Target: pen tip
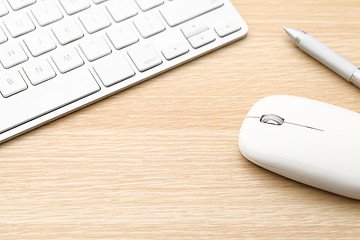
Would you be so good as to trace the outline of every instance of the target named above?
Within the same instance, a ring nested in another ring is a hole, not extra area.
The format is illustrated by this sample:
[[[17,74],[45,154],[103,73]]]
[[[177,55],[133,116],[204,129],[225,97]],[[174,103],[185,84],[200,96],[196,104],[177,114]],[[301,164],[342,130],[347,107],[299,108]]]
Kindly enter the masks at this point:
[[[291,28],[290,28],[283,26],[283,28],[285,31],[293,41],[294,41],[297,45],[301,37],[305,34],[306,34],[306,33],[300,30],[295,29]]]

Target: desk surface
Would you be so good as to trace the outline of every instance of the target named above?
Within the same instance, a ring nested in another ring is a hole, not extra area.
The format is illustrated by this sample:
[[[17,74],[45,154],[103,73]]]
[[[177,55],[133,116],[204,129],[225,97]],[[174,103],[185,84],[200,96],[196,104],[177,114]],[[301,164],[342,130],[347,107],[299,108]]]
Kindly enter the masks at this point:
[[[312,238],[360,238],[360,202],[312,188],[269,172],[247,161],[239,152],[237,144],[238,131],[247,111],[260,98],[275,94],[290,94],[319,100],[360,112],[360,89],[348,83],[297,49],[282,30],[282,25],[305,30],[360,66],[360,6],[358,0],[258,1],[250,0],[232,1],[249,25],[249,34],[246,38],[174,70],[1,145],[0,152],[0,239],[82,239],[99,238],[103,239],[126,238],[142,239],[146,238],[169,239],[192,237],[198,239],[255,238],[271,239]]]

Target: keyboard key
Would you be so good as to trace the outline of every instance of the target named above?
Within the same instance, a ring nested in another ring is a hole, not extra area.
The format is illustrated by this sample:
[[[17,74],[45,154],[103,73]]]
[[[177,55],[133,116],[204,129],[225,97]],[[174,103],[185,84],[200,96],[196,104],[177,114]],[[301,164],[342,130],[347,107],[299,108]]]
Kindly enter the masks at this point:
[[[182,33],[183,33],[186,38],[189,38],[205,31],[209,30],[209,27],[202,22],[197,21],[193,21],[193,22],[185,24],[181,28]]]
[[[69,15],[72,15],[79,12],[84,10],[90,7],[90,3],[86,0],[59,0],[66,13]]]
[[[79,45],[84,54],[88,60],[89,61],[93,61],[105,56],[111,53],[111,49],[110,48],[105,41],[101,36],[97,35],[96,37],[93,37],[83,42]]]
[[[164,3],[164,0],[136,0],[137,4],[138,4],[142,11],[146,11],[156,7]]]
[[[117,83],[127,79],[135,75],[134,71],[127,61],[122,55],[118,54],[113,54],[110,58],[102,59],[94,65],[94,70],[103,83],[106,87],[109,87]]]
[[[185,44],[187,43],[183,41],[179,41],[179,42],[172,44],[163,48],[162,52],[164,56],[167,60],[171,60],[178,57],[183,55],[189,52],[188,44]]]
[[[215,41],[215,37],[213,33],[209,30],[208,31],[201,33],[192,37],[188,39],[193,48],[197,49],[214,41]]]
[[[220,24],[215,27],[215,30],[219,37],[224,37],[235,32],[240,30],[241,28],[241,26],[237,21],[233,20],[229,20],[225,22]]]
[[[102,3],[108,0],[94,0],[92,1],[96,4]]]
[[[56,47],[55,43],[53,41],[48,32],[44,31],[37,31],[24,38],[24,42],[27,47],[32,55],[32,56],[36,57],[55,49]]]
[[[141,43],[143,44],[139,44],[128,51],[128,53],[130,57],[140,72],[143,72],[161,64],[162,64],[162,60],[161,59],[153,48],[149,43]]]
[[[63,18],[62,14],[56,5],[55,2],[49,1],[44,1],[40,3],[39,3],[32,9],[32,13],[39,24],[41,26],[45,26],[52,23],[57,21]]]
[[[50,64],[46,59],[41,60],[28,65],[23,68],[23,69],[30,81],[33,85],[36,85],[53,78],[57,75],[56,74]]]
[[[117,26],[115,27],[117,28],[110,29],[107,33],[107,35],[114,47],[118,50],[119,50],[126,47],[131,45],[139,41],[138,37],[136,35],[130,26],[131,25],[126,24],[122,24]]]
[[[176,26],[182,23],[197,17],[201,15],[216,9],[224,5],[223,0],[195,0],[197,1],[189,0],[177,0],[179,1],[174,1],[163,7],[160,11],[162,15],[168,24],[172,27]]]
[[[84,15],[79,18],[84,27],[88,33],[92,34],[111,25],[110,21],[107,18],[103,12],[98,9],[90,11],[89,11]]]
[[[26,89],[27,89],[27,86],[24,80],[18,71],[11,71],[13,72],[8,72],[5,74],[0,75],[0,91],[3,97],[8,97],[13,95]],[[7,115],[3,115],[3,110],[2,112],[2,116],[6,116]]]
[[[9,39],[7,37],[1,28],[0,26],[0,44],[1,44],[7,41]]]
[[[138,13],[133,3],[128,0],[123,0],[121,1],[110,1],[110,2],[106,4],[106,8],[114,20],[116,22],[120,22],[132,17],[138,14]]]
[[[61,73],[65,73],[81,66],[85,63],[84,62],[75,48],[70,48],[66,49],[62,49],[56,53],[52,55],[52,58],[55,64]]]
[[[4,2],[0,0],[0,17],[7,15],[9,12],[4,3],[2,3]]]
[[[37,1],[35,0],[8,0],[8,1],[10,5],[13,10],[19,10],[30,5],[35,3]]]
[[[73,20],[69,20],[65,21],[64,20],[60,22],[55,26],[52,29],[52,30],[57,39],[61,45],[65,45],[69,43],[77,40],[83,37],[84,35],[81,30],[78,26]]]
[[[142,36],[142,37],[147,38],[159,33],[165,30],[165,28],[164,26],[156,14],[148,14],[148,15],[138,18],[134,21],[134,24]]]
[[[35,30],[35,26],[28,15],[24,12],[19,12],[19,13],[8,16],[9,17],[4,20],[4,23],[9,32],[10,32],[11,36],[15,38],[25,34],[34,30]]]
[[[91,74],[87,69],[80,68],[70,72],[65,75],[61,75],[49,81],[47,81],[32,88],[31,91],[25,91],[20,94],[17,94],[7,99],[7,101],[0,101],[1,116],[4,116],[0,122],[0,134],[10,129],[55,110],[92,94],[100,90],[98,85]],[[19,107],[15,111],[15,106]]]
[[[24,62],[28,60],[28,57],[19,43],[15,42],[8,43],[0,46],[0,61],[4,68],[7,69]]]

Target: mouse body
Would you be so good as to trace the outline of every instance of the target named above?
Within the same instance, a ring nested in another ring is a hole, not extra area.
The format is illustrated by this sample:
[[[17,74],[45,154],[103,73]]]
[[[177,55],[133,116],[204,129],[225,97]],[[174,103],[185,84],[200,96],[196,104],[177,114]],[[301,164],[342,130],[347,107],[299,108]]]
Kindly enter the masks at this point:
[[[348,197],[360,200],[360,114],[343,108],[317,101],[299,97],[282,95],[277,95],[260,99],[250,110],[244,120],[240,130],[239,139],[239,147],[241,152],[247,159],[260,166],[276,173],[311,186]]]

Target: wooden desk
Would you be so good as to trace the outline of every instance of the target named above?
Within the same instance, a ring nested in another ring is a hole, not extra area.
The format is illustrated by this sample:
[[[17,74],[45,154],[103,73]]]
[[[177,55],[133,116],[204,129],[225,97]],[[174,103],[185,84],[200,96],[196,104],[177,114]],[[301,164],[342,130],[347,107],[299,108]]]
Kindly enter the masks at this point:
[[[360,112],[360,89],[348,83],[300,51],[293,45],[281,27],[285,25],[305,30],[360,66],[360,5],[358,0],[261,1],[247,0],[233,1],[250,28],[247,38],[133,88],[1,145],[0,152],[0,239],[143,239],[147,238],[168,239],[194,238],[199,239],[231,239],[244,238],[269,239],[339,238],[360,239],[360,202],[312,188],[284,178],[249,163],[239,152],[237,142],[238,132],[246,112],[260,98],[274,94],[290,94],[319,100]]]

